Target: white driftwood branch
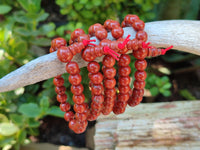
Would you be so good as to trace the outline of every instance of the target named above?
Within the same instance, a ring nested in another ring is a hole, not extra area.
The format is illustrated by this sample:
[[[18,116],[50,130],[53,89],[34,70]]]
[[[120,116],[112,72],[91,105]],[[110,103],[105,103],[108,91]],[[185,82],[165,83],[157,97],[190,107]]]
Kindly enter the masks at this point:
[[[200,56],[200,41],[199,43],[200,35],[200,21],[189,21],[173,20],[171,21],[161,21],[146,23],[145,30],[148,34],[148,42],[151,42],[153,46],[160,47],[167,47],[173,45],[175,49],[195,54]],[[30,62],[18,69],[12,72],[1,79],[0,80],[0,92],[3,92],[13,90],[17,88],[36,83],[47,79],[55,76],[61,74],[65,73],[65,64],[60,62],[59,61],[56,56],[56,52],[50,54],[42,56]],[[126,27],[128,28],[124,28],[124,37],[131,33],[131,39],[135,38],[135,31],[130,27]],[[79,63],[80,67],[83,67],[87,65],[87,62],[83,61],[79,55],[78,55],[73,58],[73,60]],[[114,40],[109,32],[108,39]],[[101,61],[103,59],[98,57],[97,61]],[[90,38],[95,40],[95,37]],[[97,40],[96,44],[100,43]]]
[[[140,150],[177,150],[199,150],[200,148],[200,101],[180,101],[178,102],[166,103],[141,104],[134,108],[128,107],[125,113],[116,116],[113,113],[107,116],[101,116],[97,119],[97,123],[95,126],[95,133],[94,140],[95,150],[102,150],[106,149],[110,150],[114,149],[119,150],[133,150],[131,149]]]

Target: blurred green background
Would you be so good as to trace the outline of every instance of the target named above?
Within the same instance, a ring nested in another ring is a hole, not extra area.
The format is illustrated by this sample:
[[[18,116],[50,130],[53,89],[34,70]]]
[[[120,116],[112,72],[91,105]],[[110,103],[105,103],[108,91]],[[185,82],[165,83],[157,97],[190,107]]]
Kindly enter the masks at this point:
[[[103,24],[106,19],[112,19],[121,22],[127,14],[136,14],[146,22],[171,19],[184,19],[199,20],[200,16],[200,0],[79,0],[13,0],[0,0],[0,78],[23,65],[36,58],[49,52],[50,43],[53,38],[60,36],[68,40],[72,31],[77,28],[82,28],[87,32],[89,26],[97,22]],[[0,93],[0,146],[3,150],[12,149],[19,149],[22,144],[30,143],[30,136],[36,136],[40,134],[39,129],[42,119],[46,116],[50,115],[63,118],[63,112],[61,112],[56,101],[52,79],[35,84],[20,88],[10,92]],[[146,88],[150,93],[149,97],[144,98],[144,102],[154,102],[180,100],[194,100],[200,98],[199,87],[197,84],[200,79],[200,57],[183,52],[171,51],[165,56],[148,60],[149,64],[147,71],[148,75]],[[90,93],[88,86],[89,81],[86,68],[81,68],[81,74],[84,80],[82,81],[85,89],[86,100],[89,101]],[[70,89],[70,83],[64,83],[67,88],[68,101],[72,104]],[[134,58],[131,56],[132,62],[130,65],[132,69],[131,75],[134,80]],[[188,78],[195,80],[194,85],[191,79],[189,87],[185,80],[182,84],[182,80]],[[63,77],[67,79],[69,75],[65,74]]]

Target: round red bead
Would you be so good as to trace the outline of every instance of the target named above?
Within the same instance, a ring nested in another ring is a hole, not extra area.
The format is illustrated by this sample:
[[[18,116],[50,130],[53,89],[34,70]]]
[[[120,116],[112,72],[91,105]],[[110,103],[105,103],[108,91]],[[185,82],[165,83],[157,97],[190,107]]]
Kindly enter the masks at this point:
[[[68,47],[63,46],[59,48],[58,48],[57,52],[57,56],[60,61],[63,62],[67,62],[71,61],[72,57],[73,59],[73,54],[72,53]]]
[[[100,67],[99,63],[98,63],[94,61],[90,62],[89,62],[87,66],[87,70],[92,73],[96,73],[99,72],[100,68]]]
[[[81,83],[82,78],[80,74],[73,74],[75,75],[70,75],[69,78],[68,78],[70,83],[74,85],[77,85]]]
[[[147,75],[145,71],[136,71],[134,77],[135,75],[135,79],[138,81],[144,81],[146,79]]]
[[[72,85],[71,87],[71,91],[74,95],[78,95],[82,94],[82,93],[84,89],[83,85],[81,84],[77,85]]]
[[[69,121],[73,119],[74,117],[74,113],[71,111],[69,111],[64,114],[64,119],[67,121]]]
[[[72,61],[68,63],[67,63],[66,67],[66,71],[70,74],[76,74],[80,73],[80,70],[78,64],[76,62],[72,62]]]

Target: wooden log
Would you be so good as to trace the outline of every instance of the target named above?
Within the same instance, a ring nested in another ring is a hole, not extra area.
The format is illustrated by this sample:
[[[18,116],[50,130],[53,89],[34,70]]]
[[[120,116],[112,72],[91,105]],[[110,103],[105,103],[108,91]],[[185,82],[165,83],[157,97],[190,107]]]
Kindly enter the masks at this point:
[[[200,101],[178,101],[180,102],[159,103],[155,103],[141,104],[133,108],[129,107],[127,108],[125,113],[117,116],[113,114],[106,116],[100,116],[95,127],[96,132],[94,137],[95,147],[96,150],[110,149],[123,150],[135,149],[138,150],[152,150],[156,149],[163,150],[173,150],[177,149],[184,150],[200,150]]]
[[[148,34],[148,42],[151,42],[153,46],[160,47],[167,47],[173,45],[175,49],[186,52],[192,53],[200,56],[200,45],[199,41],[200,37],[199,31],[200,33],[200,21],[172,20],[170,21],[158,21],[154,22],[146,23],[145,30]],[[48,79],[57,75],[65,73],[65,63],[62,63],[57,59],[56,52],[50,54],[42,56],[32,61],[18,69],[12,72],[1,79],[0,80],[0,92],[3,92],[13,90],[17,88],[36,83],[40,81]],[[83,61],[80,55],[76,55],[72,60],[75,61],[82,67],[86,66],[87,62]],[[131,33],[131,39],[135,38],[135,31],[130,27],[126,27],[128,28],[124,28],[124,37]],[[108,33],[108,39],[114,40],[110,33]],[[98,58],[97,61],[102,61],[102,58]],[[94,36],[90,39],[96,39]],[[98,39],[95,44],[99,43]]]

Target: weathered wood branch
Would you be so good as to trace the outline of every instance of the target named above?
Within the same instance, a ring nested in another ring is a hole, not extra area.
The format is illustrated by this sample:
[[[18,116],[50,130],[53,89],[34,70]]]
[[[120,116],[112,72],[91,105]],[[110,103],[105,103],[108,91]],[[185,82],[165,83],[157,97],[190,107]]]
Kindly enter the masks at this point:
[[[140,104],[139,106],[132,108],[128,107],[125,113],[117,116],[113,114],[106,116],[100,116],[97,121],[95,128],[95,137],[94,135],[95,150],[113,149],[120,150],[127,150],[131,149],[142,150],[153,150],[157,149],[162,150],[175,149],[186,150],[190,149],[192,150],[196,150],[200,149],[200,101],[180,101],[178,102],[166,103]]]
[[[192,53],[200,56],[200,41],[199,43],[200,35],[200,21],[189,21],[173,20],[171,21],[161,21],[146,23],[145,31],[148,33],[148,42],[151,42],[153,46],[160,47],[167,47],[173,45],[175,49],[186,52]],[[42,56],[30,62],[0,79],[0,92],[3,92],[13,90],[17,88],[36,83],[47,79],[56,76],[56,75],[65,73],[65,64],[60,62],[59,61],[56,56],[56,52],[50,54]],[[131,39],[135,38],[135,31],[130,27],[124,29],[124,37],[131,33]],[[87,63],[81,59],[80,55],[78,55],[73,58],[73,60],[79,63],[80,67],[83,67],[87,65]],[[114,40],[109,32],[108,39]],[[103,59],[98,57],[97,61],[101,61]],[[95,37],[90,38],[95,40]],[[96,44],[100,43],[97,40]]]

